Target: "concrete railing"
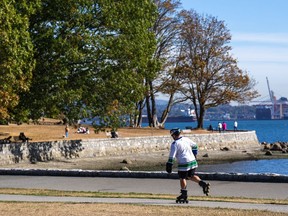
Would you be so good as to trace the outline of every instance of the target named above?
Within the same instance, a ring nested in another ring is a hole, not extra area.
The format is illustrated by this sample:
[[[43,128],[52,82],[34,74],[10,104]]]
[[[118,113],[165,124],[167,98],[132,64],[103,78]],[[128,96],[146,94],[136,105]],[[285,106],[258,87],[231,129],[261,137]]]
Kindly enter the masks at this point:
[[[172,141],[171,136],[152,136],[150,137],[122,138],[110,139],[112,138],[100,139],[72,140],[65,140],[49,142],[14,143],[0,145],[0,164],[23,163],[28,162],[35,163],[38,161],[47,161],[56,159],[75,158],[89,158],[103,156],[108,156],[127,155],[135,153],[143,153],[154,152],[164,150],[168,150]],[[231,149],[242,149],[259,145],[259,143],[255,131],[249,131],[245,132],[214,133],[204,134],[184,134],[188,137],[195,141],[199,146],[199,150],[204,149],[209,151],[218,150],[223,147],[227,147]]]

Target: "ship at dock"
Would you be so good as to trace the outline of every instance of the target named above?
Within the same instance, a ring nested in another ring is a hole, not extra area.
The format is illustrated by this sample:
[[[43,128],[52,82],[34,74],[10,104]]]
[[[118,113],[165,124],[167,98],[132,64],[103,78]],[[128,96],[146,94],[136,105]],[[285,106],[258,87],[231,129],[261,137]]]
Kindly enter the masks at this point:
[[[194,122],[196,121],[196,117],[195,110],[193,109],[188,109],[186,110],[181,110],[181,112],[176,116],[168,116],[166,120],[166,123],[183,122]],[[143,115],[142,118],[142,122],[144,123],[148,123],[148,117],[145,115]]]
[[[172,117],[168,117],[166,121],[167,123],[180,122],[193,122],[195,121],[195,117],[191,116],[170,116]]]

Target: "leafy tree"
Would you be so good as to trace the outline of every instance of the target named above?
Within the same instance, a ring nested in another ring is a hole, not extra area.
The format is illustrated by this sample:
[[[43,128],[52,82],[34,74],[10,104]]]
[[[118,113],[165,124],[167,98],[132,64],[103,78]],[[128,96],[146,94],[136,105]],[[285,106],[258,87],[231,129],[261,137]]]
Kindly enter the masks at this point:
[[[31,1],[21,0],[17,1],[13,0],[2,0],[0,3],[0,76],[0,119],[4,119],[8,120],[11,117],[9,111],[13,109],[19,102],[19,95],[21,92],[28,91],[31,83],[32,75],[32,71],[35,65],[35,62],[33,58],[33,47],[28,29],[29,27],[29,15],[35,12],[38,4],[38,0]]]
[[[183,20],[181,27],[181,36],[182,48],[181,61],[177,70],[177,74],[182,80],[181,87],[181,91],[185,98],[191,100],[194,105],[198,124],[196,128],[203,128],[203,122],[205,111],[209,108],[235,101],[241,102],[249,100],[258,96],[258,92],[253,89],[255,85],[255,81],[251,79],[246,71],[240,69],[237,64],[237,60],[230,55],[231,47],[227,44],[231,41],[231,36],[224,23],[211,16],[202,16],[192,10],[190,11],[182,11],[181,15]]]
[[[109,49],[106,49],[104,57],[105,65],[100,71],[102,75],[100,82],[103,94],[98,94],[95,98],[95,103],[106,103],[99,106],[106,109],[100,110],[95,110],[98,116],[104,116],[111,113],[111,119],[115,119],[115,114],[118,114],[118,120],[122,114],[133,114],[136,101],[143,97],[145,90],[142,85],[142,81],[147,72],[146,68],[150,61],[154,49],[155,39],[153,33],[147,30],[153,25],[155,12],[155,8],[151,1],[119,1],[103,5],[103,10],[105,14],[104,21],[106,23],[106,30],[103,36],[103,42],[107,43]],[[117,104],[118,110],[111,112],[111,107],[115,108],[114,104]],[[109,32],[116,32],[114,35]]]
[[[174,62],[175,58],[172,58],[175,52],[175,44],[177,40],[177,36],[179,31],[178,24],[179,26],[179,19],[177,16],[177,10],[180,6],[180,0],[154,0],[154,2],[157,7],[157,17],[153,26],[152,31],[154,32],[157,42],[156,48],[153,55],[153,59],[154,63],[152,67],[148,67],[149,72],[145,78],[144,84],[146,87],[147,91],[145,99],[145,103],[147,110],[147,114],[150,126],[154,127],[163,126],[173,103],[174,103],[174,97],[175,91],[174,85],[170,85],[174,82],[170,82],[170,76],[167,76],[170,72],[173,67]],[[167,108],[163,114],[160,120],[157,118],[156,99],[157,94],[161,92],[170,95],[170,99]],[[144,106],[139,106],[140,113]],[[144,105],[144,100],[139,103]],[[141,120],[137,123],[140,124]]]
[[[30,30],[35,48],[36,67],[34,71],[31,91],[23,96],[19,107],[29,109],[31,118],[36,119],[43,115],[51,117],[65,116],[71,120],[91,116],[99,116],[105,119],[109,119],[109,112],[114,114],[110,117],[115,119],[115,114],[120,114],[131,112],[131,108],[142,95],[144,90],[141,82],[145,69],[153,51],[155,40],[153,34],[147,30],[152,26],[155,8],[151,1],[141,0],[142,1],[124,0],[117,1],[109,0],[70,0],[66,1],[54,0],[41,0],[41,8],[31,19]],[[122,112],[111,112],[116,107]]]
[[[44,115],[48,117],[56,117],[64,111],[69,110],[69,106],[74,105],[74,110],[76,109],[77,105],[75,98],[81,95],[81,87],[78,95],[75,91],[76,83],[72,83],[74,90],[68,84],[70,73],[69,69],[73,66],[79,57],[78,56],[77,48],[79,40],[77,40],[77,32],[71,33],[75,24],[73,17],[73,15],[78,18],[74,8],[78,5],[68,1],[63,2],[51,0],[52,1],[41,1],[41,6],[34,15],[30,17],[30,32],[34,47],[34,54],[36,62],[36,67],[33,73],[33,78],[31,87],[29,92],[24,93],[21,97],[21,101],[16,110],[27,110],[29,117],[35,120]]]

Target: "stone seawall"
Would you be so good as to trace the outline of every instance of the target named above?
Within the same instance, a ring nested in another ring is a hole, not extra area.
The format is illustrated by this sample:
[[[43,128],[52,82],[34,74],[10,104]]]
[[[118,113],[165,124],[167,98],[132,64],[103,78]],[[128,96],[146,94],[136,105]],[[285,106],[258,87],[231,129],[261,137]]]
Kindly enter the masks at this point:
[[[0,145],[0,164],[23,163],[35,163],[38,161],[48,161],[57,159],[80,158],[88,158],[104,156],[110,156],[127,155],[135,153],[143,153],[154,152],[164,150],[168,150],[172,141],[171,136],[154,136],[150,137],[124,138],[110,139],[112,138],[101,139],[77,140],[65,140],[49,142],[14,143]],[[257,137],[255,131],[247,131],[245,132],[233,132],[221,133],[199,134],[186,134],[184,135],[194,140],[199,146],[200,151],[204,149],[209,151],[218,150],[221,148],[227,147],[231,149],[243,149],[260,145]]]

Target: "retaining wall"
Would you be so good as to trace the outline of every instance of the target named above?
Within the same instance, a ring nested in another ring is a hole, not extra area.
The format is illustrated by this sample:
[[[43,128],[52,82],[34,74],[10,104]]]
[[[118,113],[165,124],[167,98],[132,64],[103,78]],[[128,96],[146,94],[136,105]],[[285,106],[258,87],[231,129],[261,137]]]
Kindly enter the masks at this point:
[[[28,162],[35,163],[38,161],[47,161],[56,159],[75,158],[87,158],[103,156],[127,155],[135,153],[146,153],[164,150],[168,150],[172,141],[171,136],[154,136],[150,137],[122,138],[113,139],[111,138],[101,139],[77,140],[65,140],[49,142],[12,143],[8,144],[0,144],[0,164],[23,163]],[[259,142],[257,137],[255,131],[248,131],[246,132],[233,132],[221,133],[199,134],[184,134],[188,137],[197,142],[200,150],[204,149],[209,151],[218,150],[221,148],[227,147],[230,149],[243,149],[259,145]]]

